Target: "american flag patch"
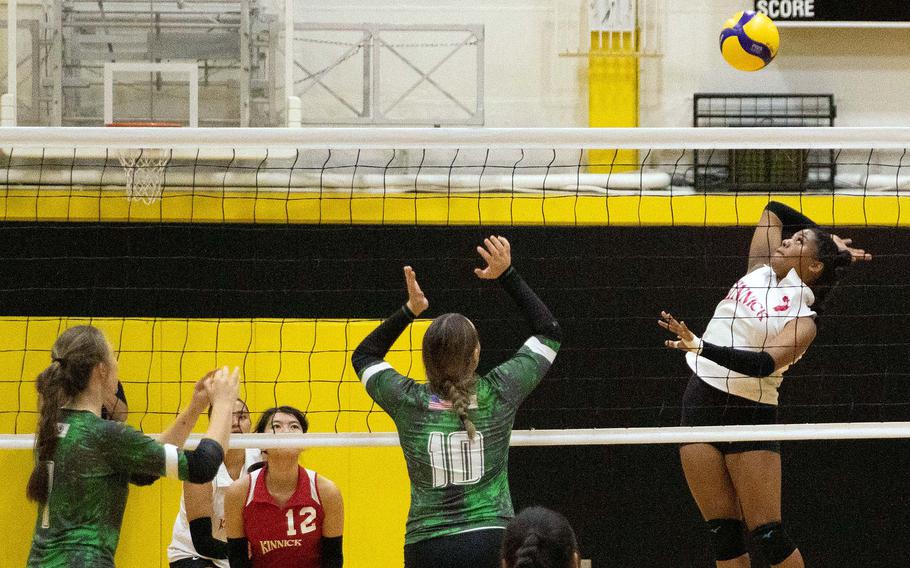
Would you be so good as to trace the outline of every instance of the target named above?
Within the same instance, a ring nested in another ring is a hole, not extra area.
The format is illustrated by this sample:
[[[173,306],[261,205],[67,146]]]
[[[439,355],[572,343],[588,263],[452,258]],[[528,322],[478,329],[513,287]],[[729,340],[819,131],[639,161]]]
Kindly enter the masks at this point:
[[[447,400],[439,398],[436,394],[430,394],[429,400],[428,409],[433,410],[451,410],[453,407],[451,402]],[[476,395],[472,395],[468,407],[470,409],[474,409],[478,408]]]

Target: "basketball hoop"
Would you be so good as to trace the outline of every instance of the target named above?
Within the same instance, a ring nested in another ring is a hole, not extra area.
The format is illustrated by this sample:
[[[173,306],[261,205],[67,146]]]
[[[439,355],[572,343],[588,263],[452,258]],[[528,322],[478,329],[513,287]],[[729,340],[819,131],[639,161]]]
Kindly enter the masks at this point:
[[[161,198],[164,171],[171,157],[171,150],[162,148],[129,148],[118,150],[118,158],[120,165],[124,168],[126,193],[129,201],[141,201],[148,205]],[[181,123],[171,122],[134,121],[136,122],[113,122],[106,125],[111,127],[182,127]]]

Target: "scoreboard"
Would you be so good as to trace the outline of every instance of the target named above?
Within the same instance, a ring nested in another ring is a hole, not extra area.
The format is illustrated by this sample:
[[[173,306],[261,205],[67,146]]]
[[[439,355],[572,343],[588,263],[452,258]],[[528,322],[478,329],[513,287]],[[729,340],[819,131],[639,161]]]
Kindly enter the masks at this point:
[[[841,24],[845,25],[866,23],[873,25],[910,23],[910,0],[754,0],[754,9],[767,15],[778,23],[787,22],[814,23],[836,25]]]

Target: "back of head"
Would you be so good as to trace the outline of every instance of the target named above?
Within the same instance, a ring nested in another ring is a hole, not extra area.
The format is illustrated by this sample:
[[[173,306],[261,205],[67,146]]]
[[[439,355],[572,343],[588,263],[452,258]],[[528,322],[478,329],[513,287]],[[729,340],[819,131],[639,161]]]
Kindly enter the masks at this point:
[[[568,522],[561,514],[542,507],[531,507],[524,510],[509,523],[503,541],[502,556],[508,568],[575,568],[575,555],[578,549],[575,534]]]
[[[278,413],[288,414],[295,417],[299,422],[303,433],[308,432],[308,422],[304,413],[295,407],[283,405],[270,408],[264,411],[257,423],[254,432],[261,433],[272,432],[270,427],[273,417]]]
[[[52,363],[37,376],[36,386],[39,396],[39,420],[35,442],[36,463],[28,483],[27,496],[32,500],[42,503],[46,502],[48,494],[48,474],[45,463],[52,460],[57,446],[57,425],[60,415],[60,407],[87,389],[94,369],[98,364],[107,362],[110,355],[106,339],[100,330],[92,326],[76,326],[65,331],[57,338],[51,350]]]
[[[479,344],[477,332],[470,320],[461,314],[447,313],[435,318],[427,330],[423,339],[422,356],[428,380],[433,391],[450,401],[467,429],[469,436],[473,439],[476,430],[467,416],[467,410],[476,379],[475,374],[477,363],[477,349]]]
[[[822,273],[811,285],[816,298],[816,311],[823,311],[830,302],[831,292],[845,275],[852,262],[852,257],[849,251],[841,251],[830,234],[818,228],[811,229],[815,238],[817,250],[816,258],[825,266]]]

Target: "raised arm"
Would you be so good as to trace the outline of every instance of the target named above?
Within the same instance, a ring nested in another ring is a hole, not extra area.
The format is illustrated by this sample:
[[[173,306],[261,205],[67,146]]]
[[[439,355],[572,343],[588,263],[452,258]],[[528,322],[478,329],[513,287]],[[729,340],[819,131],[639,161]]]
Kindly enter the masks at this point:
[[[160,436],[159,441],[163,444],[171,444],[181,448],[199,417],[206,409],[209,403],[213,406],[209,422],[209,426],[204,436],[218,443],[223,451],[227,452],[232,419],[233,404],[238,395],[239,385],[239,368],[230,371],[225,367],[209,373],[197,382],[192,400],[187,408],[180,413],[172,425]]]
[[[678,321],[669,313],[662,312],[662,319],[658,321],[659,325],[677,336],[678,340],[668,340],[664,343],[669,348],[693,352],[735,372],[754,377],[762,377],[770,375],[776,370],[793,364],[802,356],[814,340],[817,330],[814,320],[810,317],[798,317],[788,322],[779,334],[766,344],[761,351],[752,351],[720,346],[704,341],[692,333],[684,322]]]
[[[522,310],[531,325],[533,335],[540,335],[557,342],[561,342],[562,336],[561,328],[552,313],[525,281],[512,265],[511,258],[510,244],[506,238],[499,236],[492,236],[484,240],[484,246],[478,246],[477,250],[480,255],[487,263],[487,267],[475,269],[475,274],[482,279],[496,279]]]
[[[750,246],[747,272],[750,272],[760,265],[769,263],[772,253],[780,246],[783,239],[803,229],[817,226],[813,221],[799,212],[779,202],[772,201],[767,204],[755,229]]]
[[[416,279],[416,272],[409,266],[404,266],[404,272],[408,293],[408,300],[406,304],[397,310],[372,331],[358,346],[352,355],[352,361],[355,371],[359,374],[364,369],[377,362],[382,361],[392,345],[412,321],[428,308],[429,304]]]

